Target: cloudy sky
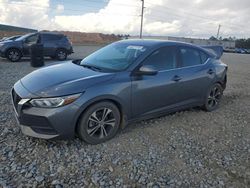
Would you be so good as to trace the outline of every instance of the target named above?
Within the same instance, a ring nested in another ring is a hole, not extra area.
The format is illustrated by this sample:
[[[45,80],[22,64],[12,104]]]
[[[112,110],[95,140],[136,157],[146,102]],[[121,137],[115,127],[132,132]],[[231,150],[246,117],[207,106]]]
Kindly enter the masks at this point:
[[[40,30],[66,30],[86,32],[96,32],[138,35],[140,27],[140,22],[141,0],[49,0],[0,0],[0,23],[32,28]],[[216,35],[219,23],[221,26],[220,36],[225,37],[231,36],[242,37],[250,37],[250,0],[153,0],[145,0],[144,28],[143,31],[144,35],[154,35],[158,36],[163,35],[173,36],[196,37],[206,38],[212,35]]]

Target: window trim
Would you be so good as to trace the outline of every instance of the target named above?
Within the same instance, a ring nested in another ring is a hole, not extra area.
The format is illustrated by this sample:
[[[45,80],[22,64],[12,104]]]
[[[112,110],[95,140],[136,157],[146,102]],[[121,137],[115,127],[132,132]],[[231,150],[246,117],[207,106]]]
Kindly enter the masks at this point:
[[[184,67],[180,67],[172,69],[157,71],[160,72],[164,72],[168,71],[179,70],[187,68],[191,68],[195,67],[202,66],[206,65],[210,60],[212,58],[208,58],[205,63],[197,65],[190,66]]]

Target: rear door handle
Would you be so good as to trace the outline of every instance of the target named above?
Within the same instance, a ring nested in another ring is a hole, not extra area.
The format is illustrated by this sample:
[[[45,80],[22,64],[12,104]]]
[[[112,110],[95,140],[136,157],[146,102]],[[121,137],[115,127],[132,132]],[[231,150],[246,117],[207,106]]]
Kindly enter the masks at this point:
[[[177,82],[181,80],[182,78],[180,76],[176,75],[171,79],[176,82]]]
[[[212,74],[215,72],[211,69],[210,69],[206,72],[211,75]]]

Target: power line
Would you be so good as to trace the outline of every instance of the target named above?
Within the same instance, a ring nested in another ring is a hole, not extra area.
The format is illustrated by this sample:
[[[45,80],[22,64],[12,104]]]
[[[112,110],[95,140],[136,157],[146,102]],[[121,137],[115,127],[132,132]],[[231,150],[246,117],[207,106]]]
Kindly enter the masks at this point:
[[[51,7],[47,7],[36,5],[29,5],[25,3],[21,3],[15,2],[15,4],[13,3],[7,3],[1,2],[0,4],[7,4],[16,5],[27,6],[31,6],[35,8],[54,10],[57,10]],[[183,15],[176,13],[176,9],[171,8],[161,5],[162,8],[166,8],[169,9],[168,13],[168,14],[172,15],[176,17],[183,18]],[[188,13],[189,12],[184,12],[185,15],[191,16],[196,19],[201,19],[206,20],[211,22],[211,20],[214,21],[210,18],[207,18],[203,17]],[[99,14],[108,15],[114,15],[112,14],[123,16],[136,17],[139,15],[132,15],[117,13],[107,13],[99,12]],[[238,29],[238,27],[246,27],[242,25],[230,24],[226,24],[224,21],[224,27]],[[83,10],[78,9],[74,9],[64,8],[64,11],[79,12],[83,13]],[[96,8],[96,7],[88,5],[85,5],[85,8]],[[165,19],[165,17],[160,17],[158,16],[157,18]],[[158,10],[158,13],[163,12],[162,10]],[[149,3],[147,4],[155,5],[157,4]],[[152,20],[152,15],[148,18]],[[169,11],[173,11],[171,10],[175,10],[175,13]],[[121,5],[125,5],[127,4],[122,4],[118,3]],[[93,1],[93,2],[98,3],[97,1]],[[87,1],[91,2],[89,0]],[[217,19],[216,22],[218,21]],[[129,6],[131,6],[130,4]],[[177,11],[179,11],[178,9]],[[211,24],[212,26],[212,23]]]
[[[175,15],[178,17],[184,18],[183,17],[183,15],[176,13],[176,11],[180,12],[184,14],[192,17],[196,19],[200,19],[209,21],[212,22],[210,21],[218,22],[218,20],[212,18],[204,17],[199,15],[195,15],[195,14],[189,12],[176,9],[172,8],[162,5],[161,6],[160,4],[161,8],[169,9],[168,14]],[[237,24],[226,24],[225,22],[224,27],[232,28],[232,27],[236,29],[239,27],[245,27],[245,26]],[[147,2],[148,4],[157,6],[157,4]],[[158,10],[158,12],[163,12],[162,10]],[[174,11],[174,13],[170,13],[169,11]]]
[[[36,5],[30,5],[29,3],[29,5],[26,3],[8,3],[0,2],[0,4],[14,5],[21,6],[27,6],[38,9],[45,10],[51,10],[56,11],[57,9],[55,8],[42,6]],[[98,14],[107,15],[116,15],[125,16],[134,17],[138,17],[138,15],[124,14],[120,13],[116,13],[112,12],[113,13],[102,12],[98,12]],[[78,9],[72,9],[64,8],[64,12],[65,11],[80,12],[82,13],[85,11]],[[85,7],[89,7],[91,8],[93,7],[87,6]]]
[[[112,2],[112,4],[123,6],[132,7],[138,7],[135,5],[122,3]],[[98,4],[102,3],[103,5],[103,3],[99,1],[89,0],[83,0],[85,1]],[[76,4],[81,5],[87,5],[84,3],[79,3],[79,2]],[[69,2],[67,3],[72,5],[72,1]],[[63,4],[67,1],[62,1],[64,2],[61,2]],[[60,1],[61,0],[57,0],[59,3]]]
[[[162,5],[159,6],[162,8],[164,8],[169,10],[170,11],[174,11],[174,14],[179,15],[177,14],[176,13],[176,11],[180,12],[187,15],[191,16],[195,18],[198,18],[207,20],[211,21],[211,18],[204,17],[199,15],[196,15],[186,11],[176,9]],[[153,5],[157,5],[158,4],[148,3],[149,4]],[[181,15],[179,13],[180,17]],[[159,11],[161,11],[160,9]],[[171,14],[173,14],[172,12]]]
[[[144,0],[141,0],[143,4],[142,8],[141,20],[141,24],[140,35],[142,38],[142,34],[143,24],[144,18],[146,16],[146,19],[157,21],[165,22],[166,18],[165,15],[166,12],[162,10],[157,10],[157,14],[158,13],[164,13],[164,16],[158,15],[157,16],[151,15],[144,15]],[[0,4],[16,5],[21,6],[27,6],[39,9],[52,10],[54,11],[58,9],[51,7],[47,6],[31,5],[26,3],[20,2],[10,3],[12,2],[0,2]],[[184,16],[179,13],[175,13],[179,11],[180,10],[177,10],[164,6],[161,5],[162,8],[168,9],[168,15],[170,15],[174,16],[178,18],[184,18],[182,17]],[[187,16],[191,16],[193,18],[190,20],[199,19],[210,21],[207,23],[204,24],[209,24],[213,25],[216,23],[211,23],[212,19],[203,17],[188,13],[189,12],[184,12]],[[138,17],[138,15],[126,14],[122,13],[106,12],[98,12],[98,14],[105,15],[115,15],[133,17]],[[227,25],[224,21],[223,27],[232,28],[238,29],[240,27],[244,27],[234,24],[229,24]],[[74,9],[64,8],[64,11],[79,12],[84,13],[84,11],[79,9]],[[116,4],[127,6],[132,6],[134,5],[129,4],[117,3]],[[96,7],[88,5],[84,5],[84,8],[96,8]],[[94,1],[92,2],[99,3],[100,3],[100,1]],[[147,4],[155,5],[157,4],[149,3]],[[151,13],[155,14],[156,12],[154,11]],[[90,0],[85,0],[88,1],[90,2]],[[218,20],[215,21],[218,23]],[[137,6],[133,6],[135,7],[137,7]],[[175,12],[172,11],[175,10]],[[66,2],[61,2],[64,3]]]

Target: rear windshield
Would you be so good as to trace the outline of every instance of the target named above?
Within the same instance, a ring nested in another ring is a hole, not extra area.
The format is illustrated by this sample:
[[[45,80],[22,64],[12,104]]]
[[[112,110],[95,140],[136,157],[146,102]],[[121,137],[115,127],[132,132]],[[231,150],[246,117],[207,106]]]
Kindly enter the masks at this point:
[[[63,35],[48,34],[43,34],[42,36],[44,41],[53,41],[62,39]]]

